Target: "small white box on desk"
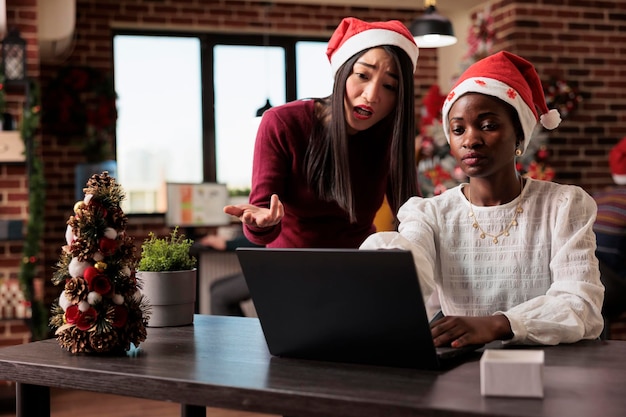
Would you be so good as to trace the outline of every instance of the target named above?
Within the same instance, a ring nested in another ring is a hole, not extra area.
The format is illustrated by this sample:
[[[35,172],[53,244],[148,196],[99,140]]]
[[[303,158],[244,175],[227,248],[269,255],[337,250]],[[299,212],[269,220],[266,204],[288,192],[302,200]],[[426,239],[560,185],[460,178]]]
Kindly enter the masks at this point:
[[[481,388],[481,395],[486,396],[538,397],[543,398],[543,384],[544,350],[498,349],[486,349],[480,360]]]

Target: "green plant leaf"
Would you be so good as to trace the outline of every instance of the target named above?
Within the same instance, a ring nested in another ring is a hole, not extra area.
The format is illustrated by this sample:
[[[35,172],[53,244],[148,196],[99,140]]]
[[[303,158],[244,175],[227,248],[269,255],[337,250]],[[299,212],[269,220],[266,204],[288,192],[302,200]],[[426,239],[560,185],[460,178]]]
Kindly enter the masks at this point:
[[[157,238],[153,232],[150,232],[148,237],[142,245],[142,253],[138,268],[139,271],[155,272],[164,271],[190,270],[196,267],[197,261],[195,257],[190,254],[190,249],[193,243],[191,239],[186,239],[184,235],[178,235],[178,225],[166,238]]]

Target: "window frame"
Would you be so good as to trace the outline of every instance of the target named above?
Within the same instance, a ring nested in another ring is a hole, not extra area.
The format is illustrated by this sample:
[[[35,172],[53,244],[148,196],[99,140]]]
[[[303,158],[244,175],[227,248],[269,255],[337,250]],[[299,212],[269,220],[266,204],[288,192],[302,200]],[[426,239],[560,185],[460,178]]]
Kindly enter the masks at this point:
[[[285,68],[286,74],[285,81],[286,103],[297,99],[296,74],[296,43],[308,41],[317,42],[328,42],[326,37],[296,35],[248,34],[190,32],[151,30],[123,29],[118,28],[112,31],[111,45],[113,45],[114,37],[119,35],[138,36],[190,37],[200,39],[201,85],[202,90],[201,95],[202,111],[201,115],[202,129],[202,149],[203,171],[202,176],[204,182],[215,182],[217,177],[215,117],[215,98],[213,77],[214,71],[213,65],[214,63],[213,48],[217,45],[263,46],[282,47],[285,51]],[[142,213],[132,213],[138,216]],[[245,66],[245,61],[240,64]],[[116,142],[113,149],[116,150]],[[175,83],[174,79],[171,83]]]

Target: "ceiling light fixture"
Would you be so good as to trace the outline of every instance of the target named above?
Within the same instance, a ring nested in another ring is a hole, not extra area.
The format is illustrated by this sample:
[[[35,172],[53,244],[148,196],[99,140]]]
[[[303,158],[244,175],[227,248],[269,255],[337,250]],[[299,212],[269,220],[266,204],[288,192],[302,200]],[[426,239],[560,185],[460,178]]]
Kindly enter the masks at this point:
[[[436,0],[424,0],[425,8],[423,15],[412,22],[409,28],[414,37],[416,44],[421,48],[437,48],[452,45],[456,43],[457,39],[454,35],[452,23],[448,19],[441,15],[436,10]]]
[[[270,55],[267,49],[270,47],[269,40],[269,25],[271,24],[268,19],[268,11],[272,6],[272,2],[267,2],[264,7],[263,18],[264,24],[263,43],[265,59],[265,68],[266,76],[265,80],[267,92],[267,96],[266,103],[256,111],[256,118],[260,118],[266,110],[269,110],[272,106],[269,99],[270,93],[271,88],[270,87],[271,82],[270,67]]]

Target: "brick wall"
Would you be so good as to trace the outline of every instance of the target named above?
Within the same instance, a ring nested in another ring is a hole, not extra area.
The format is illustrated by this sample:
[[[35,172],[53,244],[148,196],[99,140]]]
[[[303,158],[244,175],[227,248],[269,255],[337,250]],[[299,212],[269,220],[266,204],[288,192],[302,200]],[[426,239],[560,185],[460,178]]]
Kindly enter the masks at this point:
[[[6,163],[0,162],[0,219],[9,221],[12,220],[19,220],[26,221],[28,214],[27,210],[28,200],[25,163],[19,162],[12,162]],[[17,279],[20,265],[18,261],[21,257],[23,246],[21,240],[0,240],[0,280]]]
[[[573,0],[550,1],[518,1],[504,0],[493,2],[495,29],[498,39],[495,46],[499,49],[506,49],[524,56],[533,62],[544,81],[553,76],[566,80],[573,86],[578,88],[584,99],[578,110],[557,129],[549,135],[551,162],[557,172],[556,182],[578,184],[591,192],[612,184],[607,159],[608,151],[620,139],[626,135],[626,3],[622,0],[609,0],[601,3]]]
[[[8,239],[0,241],[0,276],[3,292],[0,303],[0,346],[18,344],[28,342],[30,338],[30,332],[26,321],[21,319],[14,319],[15,308],[11,308],[11,303],[20,302],[16,297],[6,301],[6,297],[13,297],[8,288],[15,289],[19,275],[23,250],[22,240]],[[26,223],[28,216],[28,184],[26,174],[26,164],[22,162],[0,162],[0,220],[18,220]],[[37,42],[37,19],[36,8],[37,0],[7,0],[6,4],[7,20],[7,27],[19,29],[21,37],[27,41],[27,75],[36,80],[39,76],[39,58]],[[25,101],[24,87],[16,86],[5,86],[6,112],[11,113],[19,123]],[[20,304],[17,312],[18,316],[27,315],[19,313],[28,307]]]
[[[605,0],[600,4],[576,0],[562,0],[551,2],[541,0],[491,1],[496,24],[496,49],[505,49],[524,55],[535,63],[542,78],[557,75],[578,87],[584,98],[577,113],[565,121],[558,130],[550,134],[551,163],[557,170],[557,182],[576,183],[591,192],[611,183],[606,157],[610,147],[626,134],[626,68],[625,64],[626,36],[626,3],[621,0]],[[259,1],[149,0],[77,0],[76,41],[71,54],[64,63],[39,65],[36,41],[36,0],[7,0],[8,26],[17,25],[29,43],[29,74],[40,79],[43,95],[49,81],[63,64],[87,65],[111,72],[112,61],[111,28],[142,28],[173,30],[189,29],[216,32],[236,32],[259,33],[265,30],[262,25],[266,2]],[[45,214],[45,228],[42,254],[47,301],[57,296],[58,288],[48,286],[64,239],[65,223],[73,208],[73,170],[76,163],[82,162],[80,154],[65,138],[46,134],[45,126],[42,130],[41,146],[47,180]],[[408,24],[416,15],[415,10],[338,6],[296,5],[281,3],[272,6],[267,18],[274,34],[330,34],[341,18],[350,15],[367,20],[399,19]],[[431,50],[421,50],[416,79],[416,101],[438,80],[436,54]],[[150,231],[163,234],[167,232],[161,217],[131,218],[128,231],[140,244]],[[20,261],[19,250],[11,249],[16,252],[6,258],[4,269],[15,275]],[[0,181],[5,180],[9,174],[24,177],[23,166],[8,167],[0,163]],[[19,91],[12,100],[13,112],[20,108]],[[27,201],[19,203],[21,217],[25,213]],[[6,199],[0,199],[0,217],[7,203]],[[11,251],[6,248],[0,244],[0,257]],[[24,187],[24,180],[14,184]]]

